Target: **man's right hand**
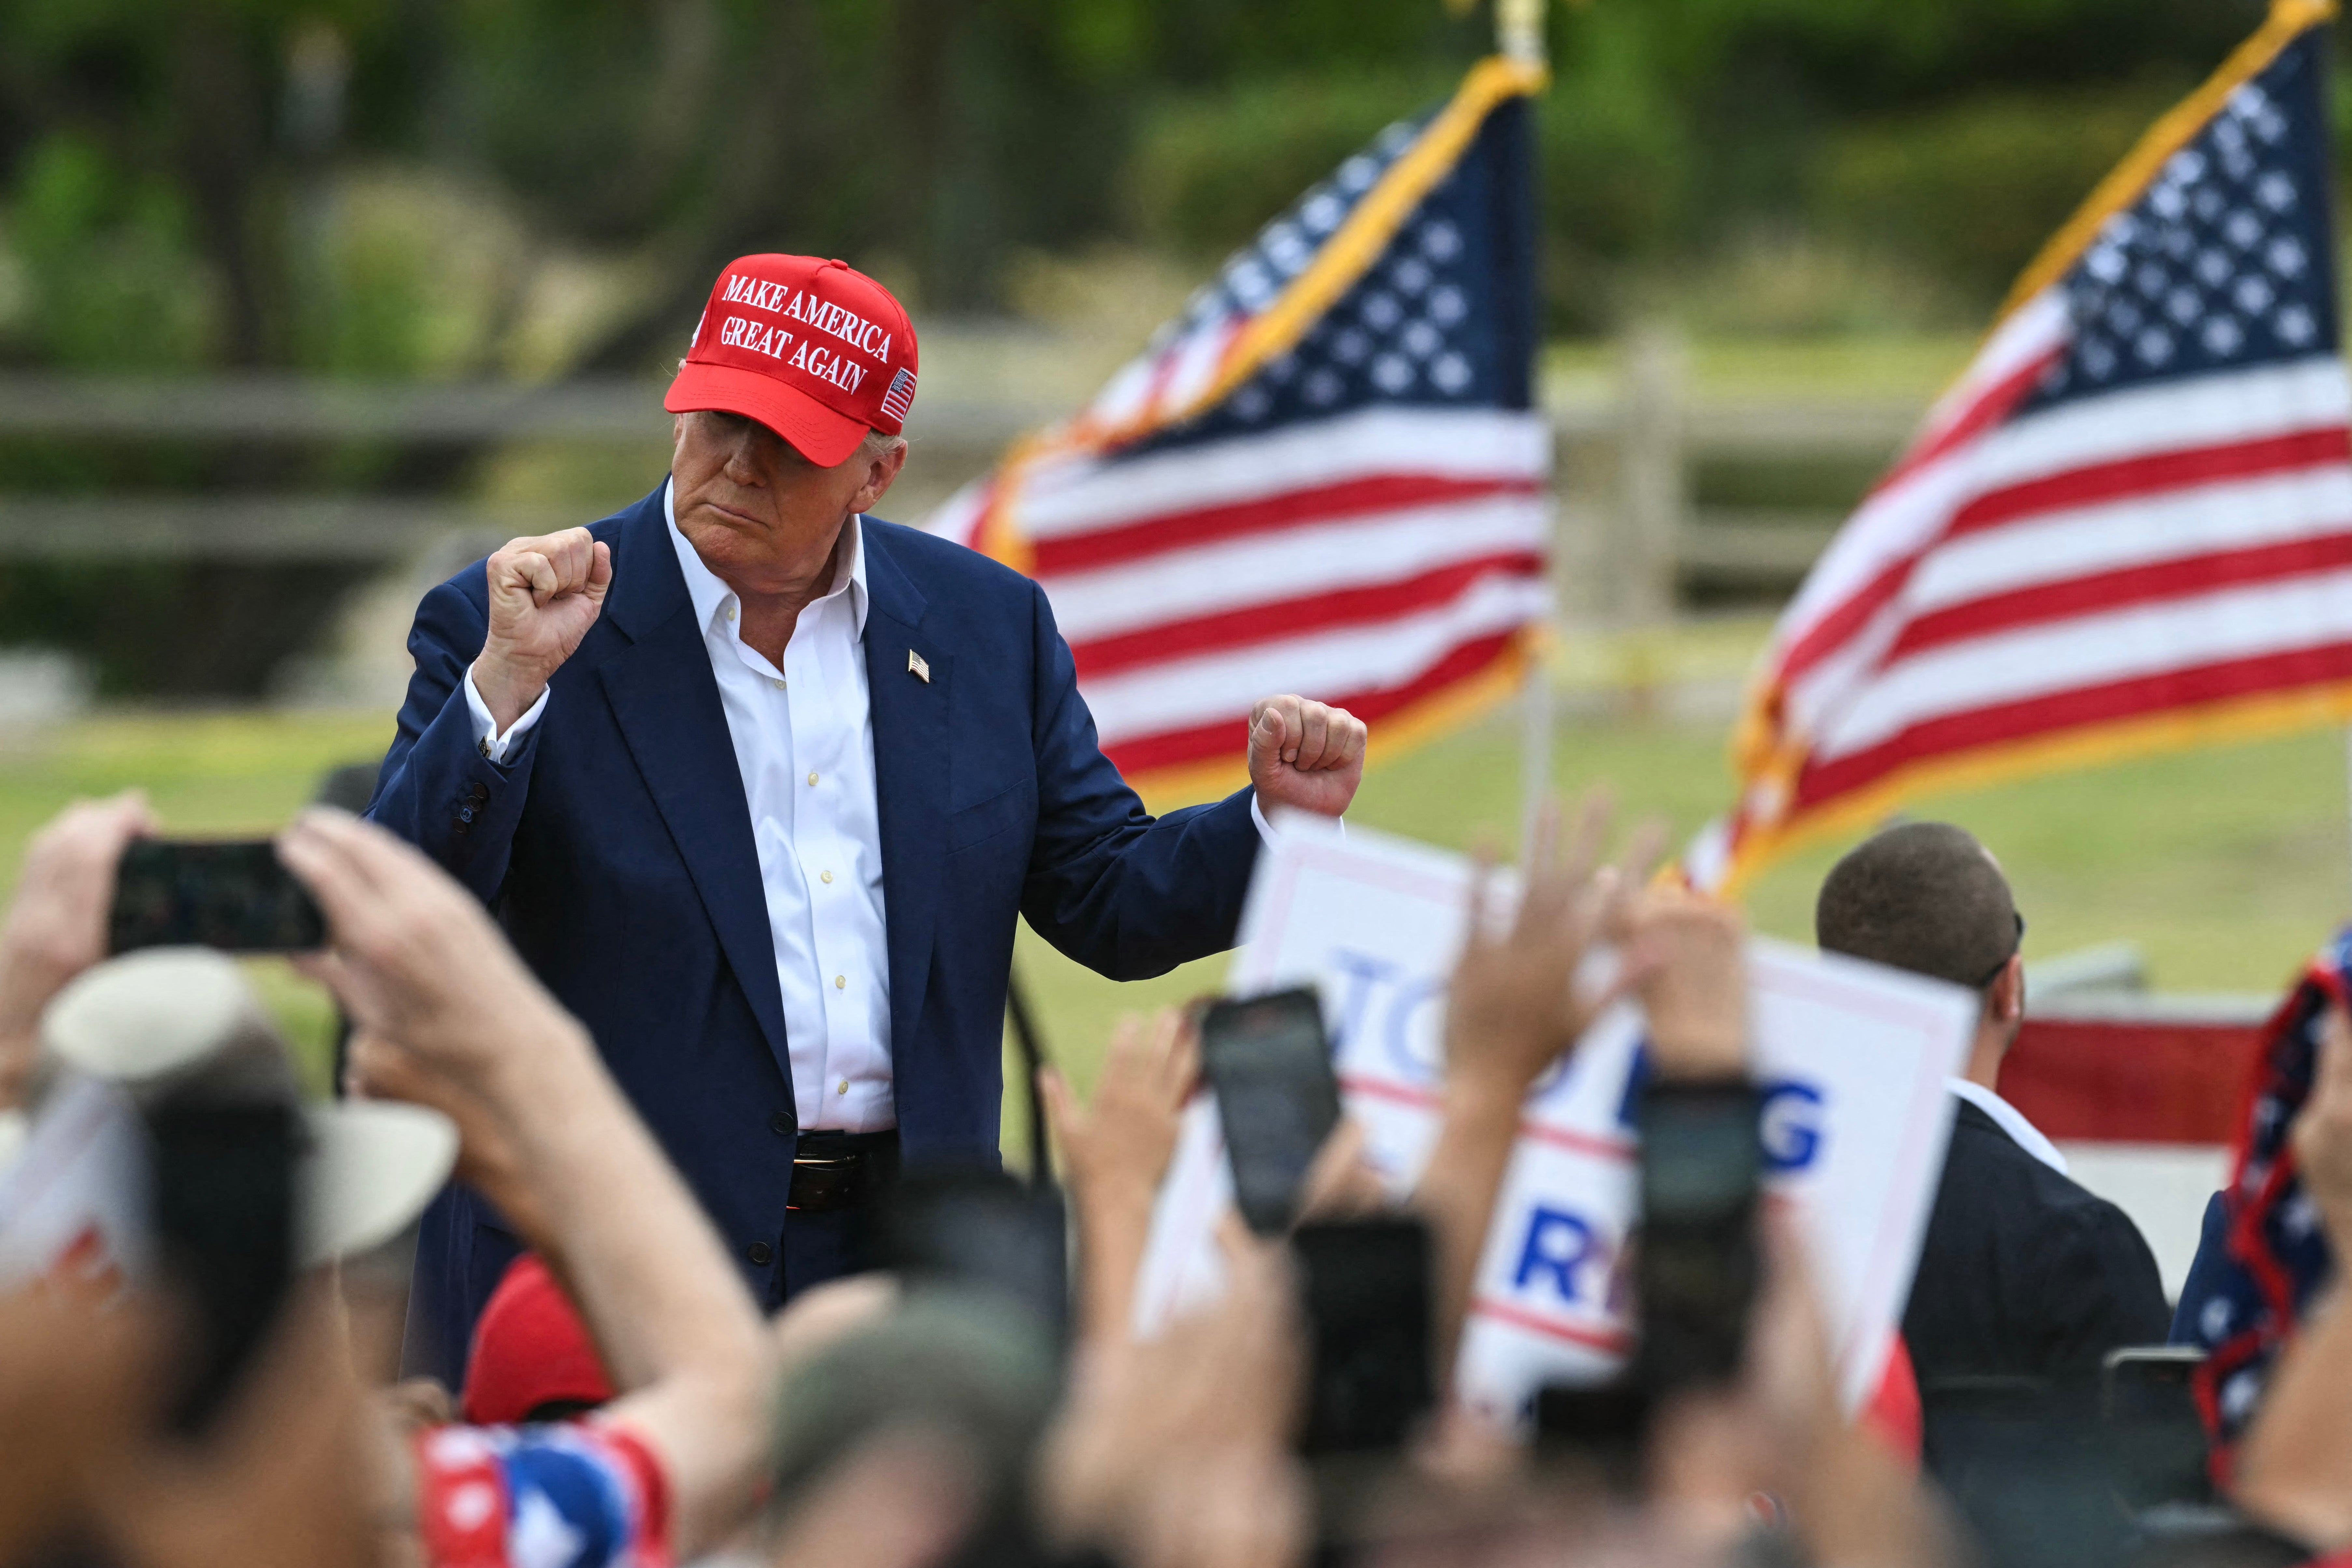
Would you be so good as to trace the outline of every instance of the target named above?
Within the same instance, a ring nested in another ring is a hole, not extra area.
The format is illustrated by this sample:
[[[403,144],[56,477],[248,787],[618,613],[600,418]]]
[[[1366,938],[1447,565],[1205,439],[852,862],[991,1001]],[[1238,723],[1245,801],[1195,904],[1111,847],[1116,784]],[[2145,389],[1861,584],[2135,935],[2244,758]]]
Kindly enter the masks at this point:
[[[488,560],[488,628],[483,650],[472,668],[472,681],[502,734],[535,703],[556,669],[572,655],[597,617],[612,581],[611,547],[594,540],[585,527],[547,535],[512,539]]]

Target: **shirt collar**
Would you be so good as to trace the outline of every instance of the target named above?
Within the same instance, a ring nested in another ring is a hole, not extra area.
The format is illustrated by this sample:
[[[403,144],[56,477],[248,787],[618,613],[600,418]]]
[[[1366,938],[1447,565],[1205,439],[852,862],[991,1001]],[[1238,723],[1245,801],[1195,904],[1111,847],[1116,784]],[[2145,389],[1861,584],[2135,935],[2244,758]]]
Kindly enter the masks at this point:
[[[677,524],[673,501],[674,480],[665,482],[663,500],[665,518],[699,626],[708,632],[724,607],[736,603],[736,592],[707,566]],[[849,569],[845,577],[837,569],[833,587],[813,603],[820,604],[846,593],[856,635],[861,637],[866,623],[869,601],[862,540],[862,514],[852,514],[845,523],[835,555],[837,563],[845,549]]]
[[[1948,1087],[1957,1096],[1981,1110],[2027,1153],[2061,1174],[2068,1173],[2068,1162],[2053,1142],[2011,1105],[1994,1091],[1966,1079],[1955,1078],[1948,1079]]]

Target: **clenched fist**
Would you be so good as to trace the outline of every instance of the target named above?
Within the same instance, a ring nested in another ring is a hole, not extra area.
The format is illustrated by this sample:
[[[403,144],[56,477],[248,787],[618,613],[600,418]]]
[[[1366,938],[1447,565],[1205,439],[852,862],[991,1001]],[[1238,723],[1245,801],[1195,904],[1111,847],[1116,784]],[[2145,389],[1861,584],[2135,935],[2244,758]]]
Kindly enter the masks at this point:
[[[586,528],[576,528],[548,535],[510,540],[488,560],[488,629],[483,650],[472,668],[474,683],[501,733],[512,726],[538,699],[556,669],[572,655],[597,617],[613,579],[610,545],[593,540]]]
[[[1344,814],[1360,782],[1368,736],[1367,726],[1344,710],[1289,694],[1260,700],[1253,710],[1248,746],[1248,771],[1263,808],[1285,805],[1335,817]]]

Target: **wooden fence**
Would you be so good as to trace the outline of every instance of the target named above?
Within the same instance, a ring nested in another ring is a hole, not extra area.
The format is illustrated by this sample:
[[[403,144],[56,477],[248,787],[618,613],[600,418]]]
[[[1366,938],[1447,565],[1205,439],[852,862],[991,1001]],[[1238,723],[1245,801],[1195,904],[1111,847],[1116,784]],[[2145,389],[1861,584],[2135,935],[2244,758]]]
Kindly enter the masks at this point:
[[[1613,382],[1552,385],[1546,400],[1560,442],[1559,538],[1563,602],[1571,613],[1635,624],[1668,616],[1693,579],[1727,579],[1785,592],[1836,528],[1840,511],[1728,508],[1694,504],[1694,473],[1707,461],[1876,464],[1893,454],[1921,412],[1911,400],[1727,397],[1692,392],[1672,337],[1644,332],[1627,341]],[[656,455],[665,439],[657,384],[612,378],[546,385],[352,384],[269,374],[173,381],[0,373],[0,443],[61,440],[102,451],[109,442],[489,449],[523,441],[592,447],[634,443]],[[0,494],[0,559],[308,558],[410,563],[581,521],[579,504],[492,502],[355,489],[295,494]],[[910,517],[988,465],[1011,439],[1057,413],[1033,397],[956,395],[987,378],[967,375],[919,404],[909,427],[919,456],[900,513]],[[956,353],[952,338],[927,347],[927,357]]]

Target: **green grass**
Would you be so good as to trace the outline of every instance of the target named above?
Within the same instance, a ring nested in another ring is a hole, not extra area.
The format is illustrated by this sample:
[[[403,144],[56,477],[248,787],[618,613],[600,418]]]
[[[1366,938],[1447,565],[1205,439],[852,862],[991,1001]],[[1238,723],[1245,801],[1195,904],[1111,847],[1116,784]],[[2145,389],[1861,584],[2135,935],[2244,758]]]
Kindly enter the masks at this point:
[[[1913,813],[1952,818],[1978,832],[2003,859],[2031,921],[2028,957],[2043,957],[2096,942],[2125,938],[2141,944],[2159,989],[2273,992],[2346,912],[2352,879],[2343,735],[2323,731],[2256,744],[2151,760],[1916,803]],[[95,716],[0,752],[0,880],[12,881],[26,835],[74,797],[143,786],[169,832],[194,834],[263,833],[285,822],[331,765],[381,754],[390,720],[302,714],[165,713]],[[1462,849],[1484,840],[1509,847],[1518,817],[1519,762],[1514,724],[1497,720],[1377,768],[1368,778],[1350,821]],[[1731,789],[1717,727],[1629,719],[1562,723],[1554,770],[1563,791],[1611,782],[1626,810],[1661,814],[1679,837],[1721,808]],[[1082,1086],[1090,1084],[1100,1048],[1118,1016],[1215,989],[1225,961],[1210,959],[1153,982],[1118,985],[1079,969],[1024,931],[1016,962],[1052,1050]],[[1748,907],[1760,931],[1804,941],[1818,879],[1846,843],[1828,843],[1774,869],[1753,889]],[[277,963],[256,963],[254,971],[301,1049],[315,1085],[321,1082],[330,1013],[324,996]],[[1709,642],[1717,631],[1632,654],[1590,655],[1596,674],[1628,658],[1674,677],[1729,660]],[[1021,1147],[1018,1094],[1007,1096],[1007,1147]]]

